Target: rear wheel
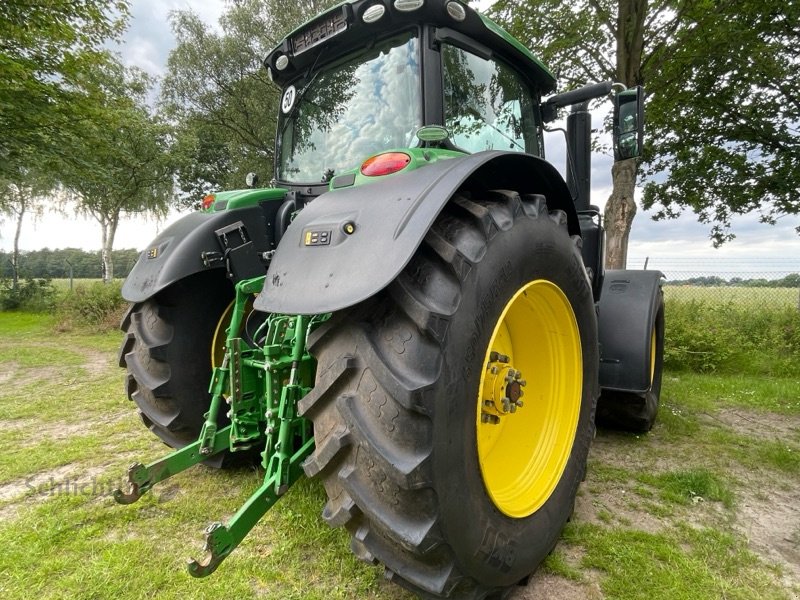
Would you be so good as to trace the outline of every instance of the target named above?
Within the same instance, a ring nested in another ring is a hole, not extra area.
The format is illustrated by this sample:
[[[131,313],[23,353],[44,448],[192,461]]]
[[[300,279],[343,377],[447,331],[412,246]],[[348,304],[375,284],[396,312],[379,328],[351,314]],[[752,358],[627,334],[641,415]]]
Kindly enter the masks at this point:
[[[332,526],[345,526],[352,535],[352,549],[361,559],[384,563],[387,577],[425,597],[483,598],[501,594],[531,573],[553,548],[572,510],[592,437],[598,366],[595,312],[591,292],[577,245],[567,232],[565,215],[559,211],[549,212],[541,195],[523,198],[508,192],[492,192],[480,201],[458,196],[449,203],[402,274],[380,295],[332,319],[311,335],[310,346],[318,361],[317,385],[299,406],[314,423],[316,448],[305,464],[306,474],[322,478],[329,498],[322,516]]]
[[[650,373],[650,388],[642,394],[609,390],[603,391],[598,402],[597,413],[597,424],[604,427],[637,433],[646,433],[652,429],[656,421],[659,407],[663,368],[664,342],[664,308],[663,291],[659,291],[659,295],[655,321],[651,329],[649,349]]]
[[[144,425],[169,446],[179,448],[197,439],[210,403],[208,389],[211,373],[214,341],[224,343],[224,317],[233,297],[233,287],[221,271],[212,271],[185,278],[143,302],[132,305],[120,326],[126,333],[119,355],[119,365],[127,368],[126,391],[129,398],[135,402]]]

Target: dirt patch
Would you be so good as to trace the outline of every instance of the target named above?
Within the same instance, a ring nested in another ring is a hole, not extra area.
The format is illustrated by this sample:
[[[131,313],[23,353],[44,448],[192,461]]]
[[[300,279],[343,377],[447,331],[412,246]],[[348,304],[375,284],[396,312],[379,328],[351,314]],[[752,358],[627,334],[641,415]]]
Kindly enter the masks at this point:
[[[115,358],[111,353],[103,352],[83,348],[81,352],[84,358],[84,361],[81,367],[86,370],[89,374],[94,375],[102,374],[113,366]]]
[[[578,496],[576,500],[573,518],[579,522],[611,526],[631,527],[649,533],[658,533],[670,524],[667,520],[653,515],[639,508],[641,501],[630,487],[623,484],[615,485],[606,489],[596,490],[592,492],[585,489]]]
[[[66,465],[52,470],[38,473],[22,479],[15,480],[11,482],[0,485],[0,501],[8,501],[34,492],[49,481],[61,480],[75,470],[75,465]]]
[[[598,583],[594,582],[588,583],[578,583],[553,574],[542,574],[536,573],[530,580],[527,586],[519,589],[510,595],[509,600],[602,600],[604,596]]]
[[[23,366],[18,363],[6,363],[9,368],[0,375],[0,384],[14,382],[23,384],[38,381],[50,381],[63,379],[64,374],[69,372],[69,368],[61,366],[50,365],[38,366]]]
[[[24,419],[4,421],[0,419],[0,428],[4,431],[14,431],[18,432],[26,430],[35,431],[35,436],[24,436],[20,446],[25,447],[36,446],[44,440],[51,441],[64,441],[76,437],[85,436],[106,431],[108,427],[131,417],[132,413],[129,409],[105,415],[100,419],[87,419],[81,423],[49,422],[37,421],[30,419]],[[141,436],[131,434],[130,437],[139,437]]]
[[[738,408],[727,408],[711,413],[703,413],[699,415],[701,422],[730,429],[740,434],[767,440],[772,439],[787,440],[800,437],[800,417],[795,415],[784,415],[775,413]]]
[[[101,496],[110,494],[117,483],[106,477],[100,477],[108,471],[109,465],[93,466],[87,467],[80,464],[71,464],[33,474],[23,479],[19,479],[0,485],[0,502],[12,501],[25,498],[25,500],[40,501],[55,495],[66,494],[95,495]]]
[[[7,432],[16,432],[27,429],[33,430],[39,426],[41,423],[31,419],[14,419],[10,420],[0,420],[0,430]]]
[[[5,368],[3,372],[0,372],[0,385],[4,384],[13,380],[16,374],[20,369],[20,367],[18,363],[12,361],[4,364]]]
[[[3,363],[4,368],[0,375],[0,385],[15,381],[45,381],[64,380],[75,373],[73,366],[54,365],[24,366],[15,361]],[[76,366],[83,369],[90,375],[99,375],[104,374],[115,366],[116,357],[113,352],[106,352],[84,347],[79,347],[72,350],[82,356],[82,363]],[[39,349],[46,348],[61,349],[60,345],[41,342],[37,345]]]
[[[738,508],[736,529],[748,539],[751,549],[768,560],[780,566],[783,572],[783,583],[788,586],[800,586],[800,502],[800,483],[795,481],[786,489],[779,489],[774,485],[766,491],[756,493],[751,490],[745,493]]]

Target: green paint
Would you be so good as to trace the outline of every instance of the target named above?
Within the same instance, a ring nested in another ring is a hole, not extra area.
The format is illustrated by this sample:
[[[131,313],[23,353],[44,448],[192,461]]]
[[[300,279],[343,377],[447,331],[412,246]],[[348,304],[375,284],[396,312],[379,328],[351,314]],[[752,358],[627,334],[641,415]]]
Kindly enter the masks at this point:
[[[544,75],[551,80],[551,89],[555,89],[556,79],[555,75],[547,68],[541,60],[537,57],[526,47],[509,33],[489,18],[482,14],[478,13],[486,28],[497,36],[520,52],[529,60],[533,63],[531,67],[539,71]]]
[[[288,190],[281,188],[257,188],[253,189],[234,190],[215,193],[215,203],[205,212],[219,212],[223,210],[231,210],[251,206],[266,201],[276,201],[283,200]]]
[[[226,524],[216,522],[206,529],[205,558],[190,561],[187,568],[192,576],[201,577],[211,574],[238,545],[261,518],[302,475],[302,461],[314,450],[312,424],[298,414],[297,404],[312,388],[317,364],[306,349],[306,339],[311,330],[327,319],[330,315],[298,316],[271,314],[249,339],[259,341],[265,333],[263,345],[253,348],[240,336],[250,300],[263,289],[265,276],[238,282],[230,324],[227,330],[225,355],[222,364],[214,369],[209,388],[212,398],[198,441],[146,466],[136,462],[128,471],[128,493],[116,489],[113,497],[122,504],[132,504],[156,484],[223,451],[239,452],[263,446],[262,463],[266,471],[263,483]],[[218,416],[223,403],[229,406],[230,425],[218,430]]]
[[[380,154],[398,152],[407,154],[411,159],[408,165],[401,170],[391,174],[382,176],[366,176],[362,174],[359,167],[342,173],[336,176],[330,183],[330,189],[333,190],[333,184],[339,178],[351,174],[355,174],[355,180],[352,186],[336,189],[345,189],[371,183],[431,165],[439,161],[462,157],[466,155],[465,153],[456,151],[434,148],[398,148],[380,152]]]

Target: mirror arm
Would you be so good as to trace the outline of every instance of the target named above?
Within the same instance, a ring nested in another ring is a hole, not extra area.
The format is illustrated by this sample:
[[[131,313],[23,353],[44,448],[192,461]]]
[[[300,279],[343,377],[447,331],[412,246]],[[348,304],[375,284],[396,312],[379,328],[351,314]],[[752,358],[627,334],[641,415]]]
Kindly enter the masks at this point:
[[[608,95],[611,91],[615,84],[611,82],[603,82],[584,86],[575,90],[553,96],[541,105],[542,120],[546,123],[555,120],[558,108],[579,104]]]

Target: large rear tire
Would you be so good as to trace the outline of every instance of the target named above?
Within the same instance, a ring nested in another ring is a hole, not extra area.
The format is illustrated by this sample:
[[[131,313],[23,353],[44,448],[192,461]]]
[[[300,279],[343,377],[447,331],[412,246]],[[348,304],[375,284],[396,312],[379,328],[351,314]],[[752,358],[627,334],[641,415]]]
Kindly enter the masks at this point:
[[[484,598],[501,595],[531,574],[552,550],[572,511],[592,438],[597,387],[597,325],[591,291],[577,243],[568,234],[564,212],[549,212],[541,195],[523,198],[511,192],[489,192],[479,201],[460,195],[447,205],[407,267],[386,290],[357,307],[336,315],[310,336],[310,349],[318,361],[316,388],[299,403],[302,413],[313,421],[317,448],[304,464],[307,475],[321,477],[329,498],[322,515],[331,526],[345,526],[352,535],[352,551],[363,560],[383,563],[388,578],[426,598]],[[511,414],[492,390],[517,399],[523,376],[526,380],[524,405]],[[495,376],[509,375],[517,387],[496,386]]]
[[[180,448],[197,439],[210,403],[208,389],[211,373],[212,343],[226,309],[233,299],[233,288],[222,272],[217,270],[189,277],[170,286],[144,302],[133,304],[122,321],[121,327],[126,334],[119,355],[119,365],[127,369],[126,394],[136,405],[144,425],[170,447]]]

